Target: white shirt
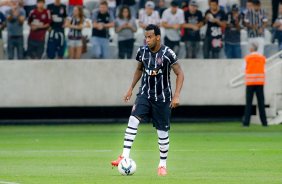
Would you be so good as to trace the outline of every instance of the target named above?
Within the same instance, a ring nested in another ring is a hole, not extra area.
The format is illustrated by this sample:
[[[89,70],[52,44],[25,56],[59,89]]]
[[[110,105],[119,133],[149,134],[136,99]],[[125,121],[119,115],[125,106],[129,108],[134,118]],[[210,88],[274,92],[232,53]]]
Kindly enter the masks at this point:
[[[178,8],[176,13],[174,14],[172,14],[171,9],[170,7],[163,12],[162,18],[162,22],[167,22],[169,24],[181,24],[185,23],[184,17],[184,13],[183,10]],[[172,41],[179,41],[181,37],[180,36],[180,30],[170,29],[165,29],[165,33],[166,37],[167,37]]]
[[[140,22],[147,25],[151,24],[158,25],[160,24],[160,17],[158,11],[152,11],[154,12],[150,15],[147,15],[145,10],[143,9],[141,9],[139,13],[139,22]]]
[[[32,6],[36,5],[37,1],[38,0],[23,0],[24,4],[24,6]]]

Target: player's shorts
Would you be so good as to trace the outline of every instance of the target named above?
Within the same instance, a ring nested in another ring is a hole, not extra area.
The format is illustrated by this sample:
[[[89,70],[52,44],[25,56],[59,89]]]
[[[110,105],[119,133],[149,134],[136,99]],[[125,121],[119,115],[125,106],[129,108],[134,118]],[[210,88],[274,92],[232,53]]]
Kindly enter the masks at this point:
[[[142,122],[152,120],[153,124],[154,127],[158,130],[166,131],[170,130],[170,120],[171,114],[170,101],[162,102],[151,100],[146,97],[146,96],[138,95],[134,105],[132,109],[131,115],[134,116]]]

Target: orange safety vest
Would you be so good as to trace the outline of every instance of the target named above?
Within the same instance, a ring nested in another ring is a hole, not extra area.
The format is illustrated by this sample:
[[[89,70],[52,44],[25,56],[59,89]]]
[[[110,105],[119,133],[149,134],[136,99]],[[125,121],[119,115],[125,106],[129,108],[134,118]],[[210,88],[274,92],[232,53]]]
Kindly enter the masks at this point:
[[[245,57],[246,64],[245,77],[245,83],[247,86],[256,85],[264,85],[265,83],[265,67],[266,59],[262,54],[255,52],[253,52]]]

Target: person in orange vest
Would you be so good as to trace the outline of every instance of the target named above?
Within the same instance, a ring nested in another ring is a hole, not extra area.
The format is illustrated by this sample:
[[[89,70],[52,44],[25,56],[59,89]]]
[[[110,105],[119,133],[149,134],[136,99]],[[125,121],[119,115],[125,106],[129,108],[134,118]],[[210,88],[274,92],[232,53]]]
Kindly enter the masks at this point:
[[[246,95],[246,101],[245,114],[243,122],[243,126],[248,127],[250,124],[250,120],[252,108],[252,103],[254,94],[256,94],[257,98],[258,105],[260,118],[263,126],[267,126],[267,120],[265,110],[264,95],[265,73],[265,69],[266,57],[261,54],[257,52],[258,48],[259,47],[255,44],[251,44],[250,49],[250,54],[245,57],[245,73]]]

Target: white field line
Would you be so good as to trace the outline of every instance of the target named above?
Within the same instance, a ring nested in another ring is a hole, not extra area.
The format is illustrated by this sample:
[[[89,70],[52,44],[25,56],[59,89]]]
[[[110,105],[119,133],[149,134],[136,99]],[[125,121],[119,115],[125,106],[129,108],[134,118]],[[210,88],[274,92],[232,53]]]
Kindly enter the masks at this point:
[[[81,149],[83,150],[0,150],[0,154],[3,153],[11,153],[15,152],[28,153],[81,153],[85,152],[102,153],[112,152],[114,150],[98,150],[92,149],[94,150],[88,149],[90,150],[85,150]],[[247,152],[255,152],[274,151],[282,151],[282,149],[261,149],[251,148],[249,149],[207,149],[181,149],[175,150],[171,149],[168,151],[173,152]],[[133,149],[132,151],[141,152],[153,152],[158,151],[157,149],[155,150],[146,149],[142,150],[138,149],[137,150]]]
[[[42,153],[40,152],[45,153],[73,153],[90,152],[94,152],[101,153],[110,152],[113,150],[0,150],[0,154],[3,153],[19,152],[24,153]]]
[[[0,181],[0,184],[20,184],[18,183],[5,181]]]
[[[184,150],[186,149],[180,150],[175,150],[171,149],[168,151],[173,152],[247,152],[245,151],[250,152],[254,152],[271,151],[282,151],[282,149],[278,149],[280,148],[276,149],[239,149],[241,150],[233,149],[190,149]],[[142,152],[149,152],[158,151],[157,149],[155,150],[135,150],[133,151]]]

